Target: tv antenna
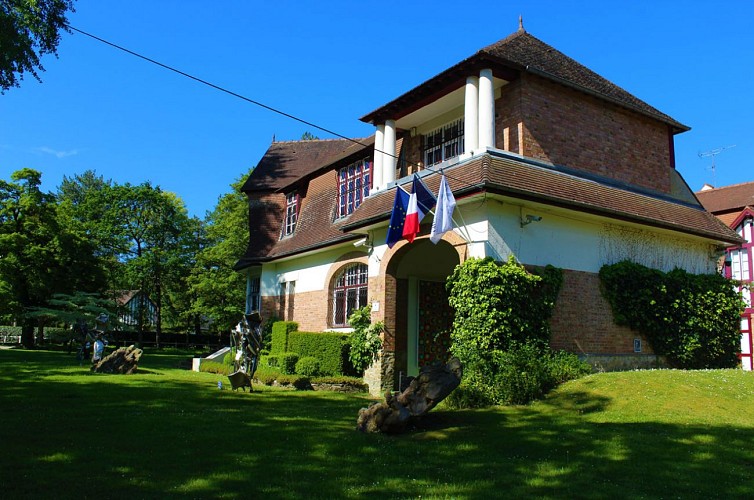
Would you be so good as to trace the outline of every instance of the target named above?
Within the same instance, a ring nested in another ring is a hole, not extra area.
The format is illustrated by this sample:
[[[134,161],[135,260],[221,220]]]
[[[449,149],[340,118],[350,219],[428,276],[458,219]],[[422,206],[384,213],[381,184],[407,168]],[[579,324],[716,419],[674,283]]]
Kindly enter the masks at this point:
[[[715,157],[721,153],[725,150],[736,147],[736,145],[730,145],[728,146],[722,147],[703,152],[699,152],[698,155],[701,158],[712,157],[712,163],[710,167],[709,167],[712,172],[712,184],[714,188],[716,182],[715,177],[716,172]]]

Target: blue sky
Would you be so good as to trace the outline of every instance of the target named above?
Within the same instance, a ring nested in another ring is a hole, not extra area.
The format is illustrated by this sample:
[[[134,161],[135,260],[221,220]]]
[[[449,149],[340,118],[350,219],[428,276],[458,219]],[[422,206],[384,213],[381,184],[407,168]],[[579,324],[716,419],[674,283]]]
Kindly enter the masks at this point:
[[[754,150],[752,124],[754,116],[754,1],[715,2],[694,0],[676,1],[419,1],[415,2],[381,1],[275,2],[183,0],[78,0],[71,25],[242,95],[350,137],[366,137],[374,130],[357,119],[486,46],[516,31],[521,14],[527,31],[693,129],[675,137],[677,167],[694,191],[706,182],[722,185],[754,180]],[[45,57],[41,84],[30,77],[0,97],[0,178],[8,180],[11,172],[27,166],[43,172],[43,190],[55,191],[62,178],[90,170],[121,183],[147,181],[180,195],[192,215],[203,216],[244,172],[257,163],[273,140],[297,140],[307,130],[324,139],[327,134],[182,77],[79,34],[64,34],[57,58]],[[699,158],[699,153],[735,145],[716,156],[714,177],[711,157]]]

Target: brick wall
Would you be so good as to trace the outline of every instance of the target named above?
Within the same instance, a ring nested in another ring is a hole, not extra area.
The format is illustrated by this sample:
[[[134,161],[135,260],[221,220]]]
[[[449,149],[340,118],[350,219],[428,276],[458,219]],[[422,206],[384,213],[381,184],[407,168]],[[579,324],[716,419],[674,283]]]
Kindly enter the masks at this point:
[[[506,95],[515,95],[521,100],[518,105],[523,127],[523,151],[517,151],[525,156],[564,166],[581,169],[629,183],[664,192],[670,192],[671,151],[667,125],[561,85],[550,82],[534,75],[524,74],[519,89],[513,88]],[[503,125],[507,126],[510,119],[500,112]],[[516,106],[513,102],[511,111],[515,117]]]
[[[644,337],[629,328],[615,325],[612,318],[612,310],[600,291],[600,282],[598,274],[576,271],[564,270],[564,282],[556,304],[551,323],[552,333],[551,348],[558,350],[562,349],[579,354],[634,354],[634,338],[642,338],[642,354],[653,354]]]

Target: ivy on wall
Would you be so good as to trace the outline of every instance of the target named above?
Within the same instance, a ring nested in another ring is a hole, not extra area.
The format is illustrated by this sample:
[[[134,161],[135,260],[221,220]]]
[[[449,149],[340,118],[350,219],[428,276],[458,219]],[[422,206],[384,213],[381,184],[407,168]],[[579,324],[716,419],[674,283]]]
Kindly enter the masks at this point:
[[[644,334],[657,354],[665,356],[671,366],[689,369],[716,368],[727,368],[736,366],[738,359],[737,354],[740,347],[740,317],[744,304],[732,281],[717,274],[691,274],[678,268],[667,273],[628,261],[623,261],[602,267],[599,274],[603,292],[611,306],[616,324],[627,326]]]

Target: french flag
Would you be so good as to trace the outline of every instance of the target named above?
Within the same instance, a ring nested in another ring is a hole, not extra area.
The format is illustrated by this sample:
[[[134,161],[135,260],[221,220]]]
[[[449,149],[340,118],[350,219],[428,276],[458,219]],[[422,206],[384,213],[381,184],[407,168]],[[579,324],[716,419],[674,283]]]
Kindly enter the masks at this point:
[[[425,215],[435,206],[436,200],[435,196],[429,190],[417,174],[414,174],[411,193],[408,202],[402,236],[411,244],[420,230],[420,224]]]

